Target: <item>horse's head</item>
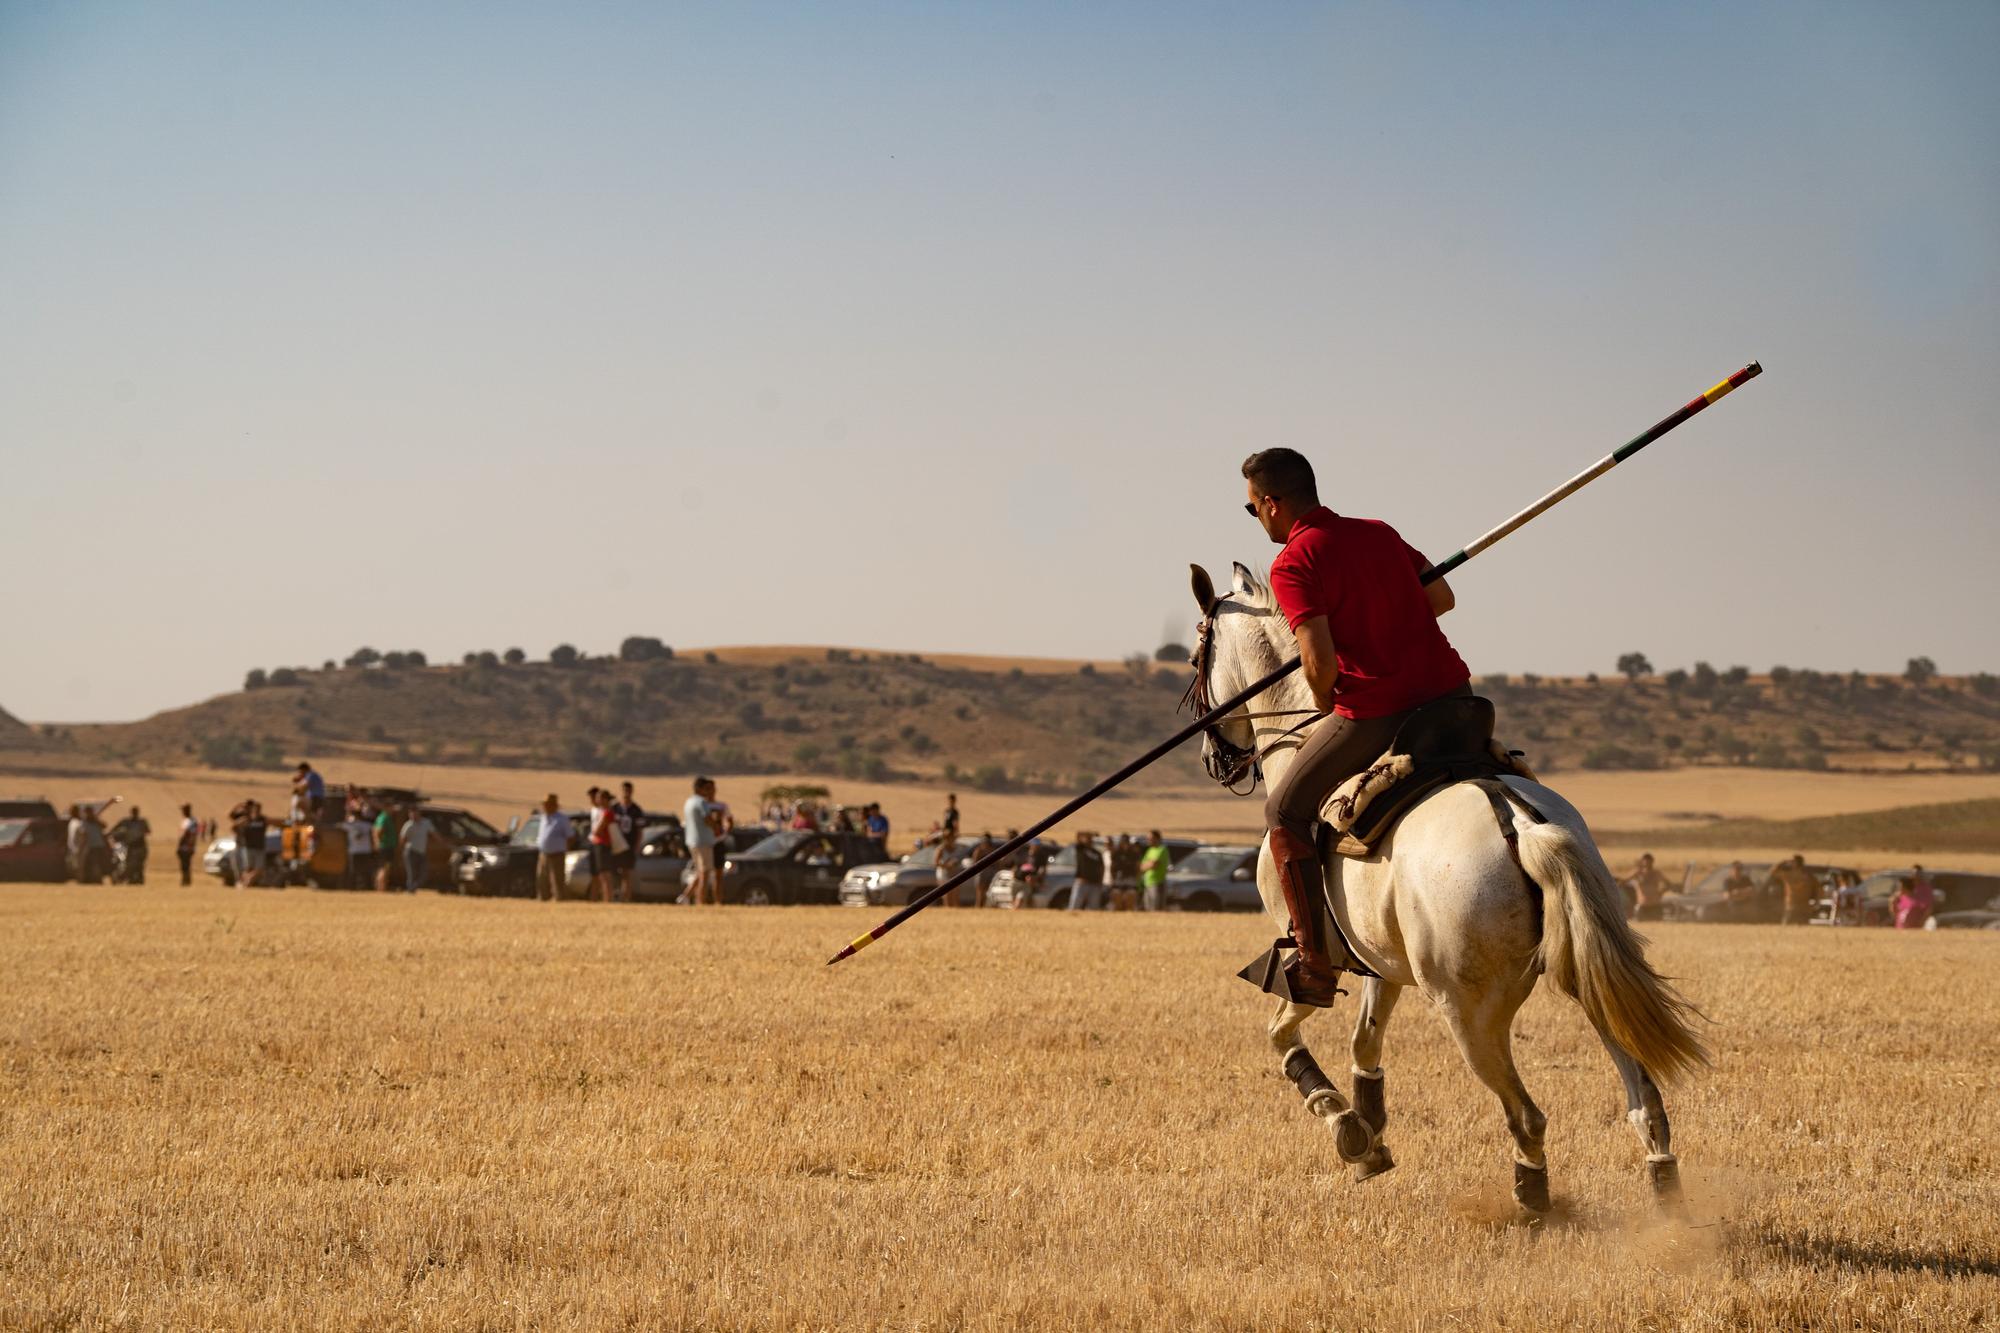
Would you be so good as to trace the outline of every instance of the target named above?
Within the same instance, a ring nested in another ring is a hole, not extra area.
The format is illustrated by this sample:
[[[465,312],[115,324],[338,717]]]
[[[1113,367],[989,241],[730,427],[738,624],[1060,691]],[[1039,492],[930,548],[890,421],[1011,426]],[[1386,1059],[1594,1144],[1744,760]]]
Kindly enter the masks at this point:
[[[1196,674],[1187,699],[1198,716],[1280,666],[1288,655],[1290,636],[1269,587],[1240,563],[1234,563],[1230,591],[1218,597],[1208,572],[1198,565],[1191,566],[1191,587],[1201,614],[1192,661]],[[1255,725],[1245,709],[1239,709],[1205,731],[1202,748],[1203,767],[1218,781],[1230,786],[1255,770]]]

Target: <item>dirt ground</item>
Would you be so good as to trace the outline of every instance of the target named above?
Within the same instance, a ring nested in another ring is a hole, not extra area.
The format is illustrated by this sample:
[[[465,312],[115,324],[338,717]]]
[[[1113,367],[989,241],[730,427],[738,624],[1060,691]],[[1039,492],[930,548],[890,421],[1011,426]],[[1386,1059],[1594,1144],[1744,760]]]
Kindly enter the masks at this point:
[[[1885,774],[1827,773],[1728,767],[1693,767],[1655,772],[1559,772],[1547,778],[1600,830],[1670,829],[1694,816],[1739,816],[1784,819],[2000,796],[2000,773]],[[45,795],[61,804],[116,794],[143,807],[159,834],[182,801],[192,801],[200,815],[220,818],[244,795],[258,795],[272,810],[283,810],[289,775],[281,772],[234,773],[208,769],[116,770],[44,759],[32,764],[0,754],[0,794]],[[617,778],[617,774],[344,760],[328,769],[328,779],[416,787],[442,801],[463,805],[503,828],[553,790],[580,807],[587,786]],[[1261,799],[1233,798],[1212,786],[1107,798],[1056,830],[1139,831],[1157,827],[1169,834],[1249,841],[1261,835]],[[945,784],[873,784],[824,775],[722,776],[719,791],[741,817],[754,818],[759,790],[779,782],[819,782],[846,804],[880,801],[893,822],[892,846],[905,851],[913,834],[928,830],[944,805]],[[990,794],[958,788],[968,833],[1025,827],[1061,803],[1049,795]],[[1735,854],[1767,862],[1799,851],[1866,869],[1908,865],[1910,854],[1825,847],[1739,848]],[[651,808],[676,809],[687,795],[685,778],[639,779],[638,797]],[[1669,835],[1654,848],[1667,866],[1691,860],[1706,868],[1729,858],[1713,849],[1677,849]],[[1957,854],[1936,864],[1964,870],[2000,872],[2000,855]],[[1620,848],[1612,856],[1619,867],[1637,850]]]
[[[1714,1072],[1668,1095],[1693,1207],[1685,1225],[1654,1216],[1612,1069],[1573,1004],[1539,992],[1517,1022],[1524,1077],[1547,1113],[1557,1216],[1539,1229],[1520,1224],[1507,1201],[1509,1145],[1496,1104],[1464,1068],[1439,1018],[1415,996],[1396,1013],[1385,1056],[1396,1172],[1356,1186],[1265,1047],[1265,1001],[1229,974],[1270,936],[1254,918],[936,912],[835,970],[820,964],[862,921],[843,909],[655,909],[292,891],[5,886],[0,904],[0,1326],[13,1328],[1276,1327],[1967,1328],[2000,1308],[2000,1187],[1988,1123],[2000,1037],[2000,936],[1736,927],[1656,927],[1655,954],[1713,1018]],[[1307,1029],[1329,1070],[1343,1071],[1352,1000]]]

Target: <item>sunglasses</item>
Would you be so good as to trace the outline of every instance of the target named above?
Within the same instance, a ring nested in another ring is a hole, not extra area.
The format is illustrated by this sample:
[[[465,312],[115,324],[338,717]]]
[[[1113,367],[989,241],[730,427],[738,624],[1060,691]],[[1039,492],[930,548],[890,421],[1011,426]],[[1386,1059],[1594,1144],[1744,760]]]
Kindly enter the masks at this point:
[[[1265,496],[1258,501],[1246,502],[1244,506],[1245,512],[1252,517],[1256,517],[1259,511],[1259,507],[1263,500],[1277,498],[1272,496]]]

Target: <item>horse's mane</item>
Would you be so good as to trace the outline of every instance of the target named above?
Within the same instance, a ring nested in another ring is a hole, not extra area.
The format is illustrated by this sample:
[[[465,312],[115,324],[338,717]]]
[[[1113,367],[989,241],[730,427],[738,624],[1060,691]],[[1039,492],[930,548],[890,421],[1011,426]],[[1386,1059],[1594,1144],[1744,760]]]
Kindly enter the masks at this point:
[[[1266,613],[1278,611],[1275,595],[1267,580],[1251,572],[1247,580],[1248,587],[1243,589],[1233,589],[1229,596],[1251,610]]]

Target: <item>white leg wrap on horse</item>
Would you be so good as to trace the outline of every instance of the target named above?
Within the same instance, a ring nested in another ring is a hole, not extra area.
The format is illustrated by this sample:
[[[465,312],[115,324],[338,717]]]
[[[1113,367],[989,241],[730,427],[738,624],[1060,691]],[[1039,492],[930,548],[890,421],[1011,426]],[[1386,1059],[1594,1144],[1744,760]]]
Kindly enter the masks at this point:
[[[1382,1068],[1378,1066],[1372,1070],[1364,1070],[1360,1068],[1351,1066],[1351,1073],[1354,1077],[1375,1080],[1383,1079],[1384,1073]]]
[[[1677,1162],[1677,1156],[1671,1153],[1649,1153],[1646,1158],[1647,1165],[1657,1165]]]

